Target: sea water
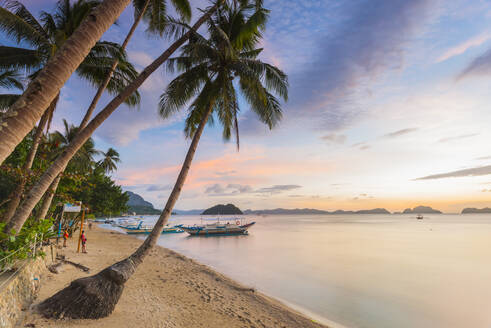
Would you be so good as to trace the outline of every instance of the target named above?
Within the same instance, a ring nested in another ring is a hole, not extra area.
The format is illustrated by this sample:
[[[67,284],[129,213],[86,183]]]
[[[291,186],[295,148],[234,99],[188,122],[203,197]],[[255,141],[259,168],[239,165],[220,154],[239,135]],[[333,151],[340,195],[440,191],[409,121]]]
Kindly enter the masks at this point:
[[[172,249],[211,267],[246,285],[253,287],[298,309],[320,322],[347,327],[410,328],[434,328],[491,327],[491,214],[447,215],[427,214],[423,220],[416,220],[414,215],[289,215],[251,216],[246,218],[257,222],[246,236],[192,237],[185,234],[164,234],[159,238],[159,245]],[[173,216],[170,224],[189,224],[200,223],[200,216]],[[146,217],[148,223],[155,222],[156,217]]]

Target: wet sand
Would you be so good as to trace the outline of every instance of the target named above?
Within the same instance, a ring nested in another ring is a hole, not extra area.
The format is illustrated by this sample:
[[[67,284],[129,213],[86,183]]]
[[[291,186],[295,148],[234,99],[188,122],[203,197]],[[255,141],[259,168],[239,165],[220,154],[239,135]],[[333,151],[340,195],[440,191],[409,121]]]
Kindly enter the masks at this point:
[[[111,328],[134,327],[231,327],[259,327],[325,327],[291,309],[279,302],[247,287],[243,286],[206,266],[165,248],[157,247],[138,269],[135,275],[127,282],[122,296],[113,313],[109,317],[97,320],[56,320],[46,319],[32,311],[26,311],[26,315],[19,326],[23,327],[31,323],[36,327],[104,327]],[[127,235],[99,228],[94,225],[91,231],[86,229],[88,254],[76,253],[77,245],[76,238],[69,240],[68,247],[61,250],[68,260],[87,266],[91,269],[91,273],[86,273],[70,265],[63,265],[57,275],[47,271],[41,276],[41,287],[37,302],[45,299],[66,286],[74,279],[94,274],[111,264],[126,257],[140,245],[141,241]]]

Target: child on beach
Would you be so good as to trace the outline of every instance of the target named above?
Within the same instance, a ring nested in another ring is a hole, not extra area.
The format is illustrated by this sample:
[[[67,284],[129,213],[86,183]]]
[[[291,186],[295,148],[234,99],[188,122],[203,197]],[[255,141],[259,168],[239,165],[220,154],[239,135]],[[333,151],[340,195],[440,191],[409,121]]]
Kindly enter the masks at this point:
[[[82,245],[82,253],[87,253],[86,248],[86,243],[87,239],[86,238],[85,233],[86,232],[82,231],[81,239]]]
[[[67,240],[69,236],[68,231],[65,229],[63,236],[64,243],[63,241],[63,247],[67,247]]]

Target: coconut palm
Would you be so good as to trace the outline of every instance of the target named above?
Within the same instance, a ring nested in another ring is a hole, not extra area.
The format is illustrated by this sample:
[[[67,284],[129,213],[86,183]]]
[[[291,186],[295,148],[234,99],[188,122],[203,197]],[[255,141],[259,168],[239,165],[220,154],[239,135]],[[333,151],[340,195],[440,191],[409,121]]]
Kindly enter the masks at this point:
[[[36,124],[58,93],[61,88],[71,75],[85,59],[95,44],[103,34],[116,20],[130,2],[130,0],[103,0],[82,22],[71,36],[48,62],[40,73],[36,76],[22,96],[10,107],[8,111],[0,120],[0,164],[7,157]],[[24,25],[17,16],[2,8],[2,13],[0,17],[0,28],[4,29],[8,34],[17,38],[18,42],[26,42],[37,48],[45,42],[46,37],[38,31],[39,26],[35,27]]]
[[[105,171],[107,173],[109,173],[116,170],[117,166],[117,163],[121,162],[120,161],[119,154],[115,149],[111,148],[109,148],[106,153],[102,153],[103,157],[97,164],[97,167],[99,167]]]
[[[70,159],[91,135],[124,101],[128,97],[141,86],[150,75],[154,72],[182,45],[187,41],[190,37],[226,0],[214,0],[214,4],[206,9],[201,17],[191,26],[186,28],[189,30],[183,34],[175,41],[157,58],[142,71],[135,80],[128,85],[122,92],[108,103],[73,140],[63,153],[55,160],[31,189],[23,202],[17,209],[15,214],[7,225],[5,225],[4,232],[9,233],[12,229],[18,232],[29,216],[32,210],[55,180],[56,178],[65,168]]]
[[[32,15],[24,5],[17,1],[7,1],[5,7],[0,9],[0,19],[5,18],[7,22],[0,25],[0,29],[18,40],[23,36],[23,41],[33,47],[30,48],[0,46],[0,67],[11,69],[23,69],[33,77],[37,76],[41,69],[74,32],[84,19],[100,2],[93,0],[79,0],[72,4],[67,0],[59,0],[54,14],[42,12],[39,21]],[[107,87],[110,92],[116,93],[126,86],[136,75],[136,71],[126,59],[124,52],[118,44],[107,42],[97,42],[86,58],[79,66],[76,71],[78,75],[96,86],[106,79],[109,71],[113,72],[108,80]],[[23,168],[27,174],[30,170],[37,151],[42,132],[46,125],[48,130],[53,113],[56,108],[59,95],[57,95],[43,115],[37,127],[30,153]],[[6,211],[1,220],[7,223],[14,214],[21,200],[25,185],[25,176],[13,192]],[[135,92],[127,101],[131,106],[139,103],[139,95]],[[115,59],[118,63],[112,71],[112,65]]]
[[[162,115],[166,117],[184,107],[186,101],[180,100],[181,94],[174,88],[178,84],[185,89],[188,101],[195,97],[189,110],[186,122],[186,133],[193,138],[175,185],[160,217],[147,239],[131,256],[103,270],[94,276],[75,280],[66,288],[40,304],[39,309],[47,316],[81,318],[98,318],[109,314],[117,302],[127,281],[155,245],[168,219],[183,186],[201,135],[210,116],[214,114],[224,127],[224,137],[230,134],[225,131],[238,130],[236,118],[239,109],[234,82],[236,77],[252,110],[258,114],[259,119],[271,128],[277,123],[281,116],[281,110],[278,100],[268,92],[275,92],[286,100],[287,96],[287,77],[279,69],[255,59],[261,50],[254,48],[260,38],[260,31],[266,20],[267,12],[261,8],[248,14],[253,7],[246,5],[228,7],[218,11],[215,17],[209,21],[209,41],[198,35],[183,48],[182,56],[172,62],[176,63],[184,72],[169,84],[168,88],[162,97],[160,107]],[[197,82],[189,76],[198,72]]]
[[[71,159],[68,165],[70,172],[86,173],[92,171],[94,162],[94,157],[102,153],[95,148],[95,144],[92,138],[89,138]],[[66,120],[63,120],[64,128],[64,132],[56,131],[50,134],[48,140],[49,155],[47,160],[50,161],[54,160],[67,147],[77,134],[79,129],[73,125],[69,124]],[[53,182],[49,189],[45,194],[43,198],[40,206],[36,213],[36,220],[41,220],[45,218],[50,208],[58,186],[62,178],[62,174],[59,174]]]
[[[24,87],[21,78],[20,74],[15,70],[7,70],[3,71],[0,71],[0,88],[9,89],[14,89],[23,90]],[[20,95],[16,94],[0,94],[0,118],[2,112],[6,110],[17,100]]]
[[[150,34],[157,34],[162,35],[167,29],[169,25],[168,22],[166,0],[133,0],[133,4],[135,12],[135,16],[134,21],[126,37],[121,46],[122,49],[125,50],[137,27],[142,19],[147,23],[147,32]],[[97,104],[106,88],[119,62],[116,57],[111,68],[107,74],[106,77],[100,85],[80,124],[81,129],[87,125]],[[188,21],[191,17],[191,8],[188,0],[172,0],[174,7],[184,21]]]
[[[165,0],[133,0],[133,4],[135,11],[135,16],[134,21],[126,37],[120,48],[124,51],[139,23],[143,19],[147,24],[147,31],[151,34],[158,34],[162,35],[169,25],[166,13],[166,4]],[[95,109],[97,104],[106,88],[108,87],[112,77],[116,70],[119,64],[119,59],[115,58],[106,76],[100,85],[83,118],[79,126],[79,130],[82,130],[88,123]],[[191,18],[191,9],[188,0],[172,0],[176,10],[186,22]],[[51,204],[46,204],[46,199],[52,199],[56,191],[61,178],[59,174],[49,188],[42,206],[43,210],[38,212],[45,215]],[[40,220],[44,217],[38,217]]]

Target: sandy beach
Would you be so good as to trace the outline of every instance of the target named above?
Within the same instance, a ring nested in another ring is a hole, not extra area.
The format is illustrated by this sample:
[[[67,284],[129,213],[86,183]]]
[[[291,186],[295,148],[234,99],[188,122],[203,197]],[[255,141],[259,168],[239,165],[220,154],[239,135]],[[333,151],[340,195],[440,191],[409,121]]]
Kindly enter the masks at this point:
[[[277,301],[241,285],[208,267],[168,249],[157,247],[139,268],[137,272],[127,283],[122,296],[113,314],[107,318],[96,320],[48,320],[31,310],[27,312],[19,327],[29,326],[36,327],[105,327],[110,328],[133,327],[250,327],[325,327],[300,314]],[[93,274],[130,254],[142,242],[133,237],[94,226],[91,230],[86,230],[88,242],[88,254],[76,253],[76,237],[70,240],[67,248],[60,250],[68,260],[82,264],[90,268],[90,273],[86,273],[70,265],[63,265],[57,275],[47,271],[41,276],[41,288],[36,302],[43,300],[69,284],[74,279]]]

